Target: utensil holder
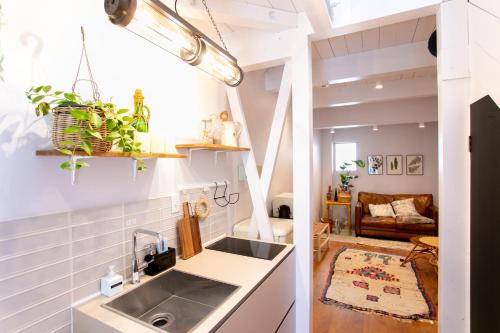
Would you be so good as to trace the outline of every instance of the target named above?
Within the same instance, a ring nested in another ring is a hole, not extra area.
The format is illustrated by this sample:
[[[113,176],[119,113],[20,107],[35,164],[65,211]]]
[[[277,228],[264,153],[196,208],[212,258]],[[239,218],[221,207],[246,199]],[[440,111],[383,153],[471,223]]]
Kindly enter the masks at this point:
[[[145,256],[145,261],[151,261],[145,269],[144,271],[146,275],[154,276],[176,265],[176,249],[169,247],[167,252],[160,254],[155,254],[153,255],[149,254]]]

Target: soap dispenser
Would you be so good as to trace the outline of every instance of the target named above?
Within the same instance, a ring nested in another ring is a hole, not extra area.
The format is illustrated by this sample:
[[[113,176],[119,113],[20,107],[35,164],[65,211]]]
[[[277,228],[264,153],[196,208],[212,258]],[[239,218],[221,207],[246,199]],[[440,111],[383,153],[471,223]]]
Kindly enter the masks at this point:
[[[106,296],[110,297],[122,291],[123,289],[123,279],[122,275],[117,274],[114,270],[114,266],[109,266],[109,270],[107,275],[101,279],[101,293]]]

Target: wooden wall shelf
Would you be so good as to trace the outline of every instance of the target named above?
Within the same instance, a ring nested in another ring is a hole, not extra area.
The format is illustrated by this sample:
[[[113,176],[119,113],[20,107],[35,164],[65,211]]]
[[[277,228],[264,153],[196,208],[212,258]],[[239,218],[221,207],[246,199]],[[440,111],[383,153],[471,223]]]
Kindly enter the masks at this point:
[[[228,146],[219,144],[206,144],[198,143],[196,144],[177,144],[175,149],[187,149],[189,157],[188,156],[189,165],[191,165],[192,157],[192,152],[199,150],[206,150],[214,152],[214,161],[217,165],[218,157],[218,153],[239,152],[247,152],[251,150],[250,148],[232,146]]]
[[[97,157],[120,158],[132,158],[134,157],[147,159],[160,158],[187,158],[187,155],[183,154],[169,153],[126,153],[110,151],[108,152],[95,152],[89,155],[82,151],[77,151],[75,156],[80,157]],[[50,150],[36,150],[36,156],[63,156],[68,157],[68,155],[62,153],[57,150],[54,149]]]
[[[178,149],[193,149],[200,150],[223,151],[228,151],[226,152],[235,151],[250,151],[250,148],[239,147],[231,146],[227,146],[219,144],[177,144],[176,147]]]
[[[74,156],[66,155],[55,149],[51,149],[49,150],[36,150],[36,156],[45,157],[65,157],[71,159],[72,162],[83,159],[104,158],[131,158],[132,162],[133,180],[135,181],[137,174],[137,160],[133,158],[150,159],[177,158],[183,159],[189,157],[185,154],[169,153],[168,154],[162,153],[127,153],[110,151],[108,152],[94,152],[93,154],[89,155],[82,151],[77,151]],[[75,168],[71,170],[71,184],[75,185],[77,182],[79,170]]]

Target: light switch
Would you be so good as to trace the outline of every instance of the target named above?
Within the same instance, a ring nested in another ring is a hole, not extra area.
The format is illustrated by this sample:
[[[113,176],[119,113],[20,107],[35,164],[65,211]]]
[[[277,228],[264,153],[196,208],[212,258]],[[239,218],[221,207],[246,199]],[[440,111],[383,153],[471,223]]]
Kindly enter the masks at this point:
[[[171,198],[172,208],[172,213],[176,213],[180,212],[180,202],[179,195],[177,194],[173,194]]]

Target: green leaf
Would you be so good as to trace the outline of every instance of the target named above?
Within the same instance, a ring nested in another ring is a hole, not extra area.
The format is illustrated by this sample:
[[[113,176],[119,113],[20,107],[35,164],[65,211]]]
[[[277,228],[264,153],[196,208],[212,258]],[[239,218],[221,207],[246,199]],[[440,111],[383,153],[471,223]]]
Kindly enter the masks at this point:
[[[66,140],[59,143],[62,145],[65,146],[73,146],[76,144],[72,141]]]
[[[72,93],[64,93],[64,97],[69,100],[74,101],[76,101],[77,95]]]
[[[84,161],[80,160],[79,160],[75,162],[75,165],[76,169],[79,169],[83,167],[87,167],[90,165]]]
[[[92,147],[91,143],[89,141],[84,140],[81,144],[82,149],[89,155],[91,155],[93,150]]]
[[[136,129],[136,128],[130,125],[125,125],[121,127],[120,126],[120,130],[127,131],[135,131]]]
[[[42,90],[44,86],[39,86],[33,89],[33,91],[37,93],[38,93]]]
[[[64,129],[64,134],[72,134],[77,133],[81,131],[81,128],[77,126],[71,126]]]
[[[72,169],[71,164],[70,162],[62,162],[64,163],[60,164],[60,168],[66,170],[70,170]]]
[[[129,112],[129,110],[127,109],[119,109],[117,112],[117,114],[123,114]]]
[[[50,85],[46,85],[48,86],[45,86],[41,89],[45,92],[48,93],[52,88],[52,86]]]
[[[102,120],[100,116],[96,113],[94,112],[92,113],[91,114],[91,120],[92,124],[94,124],[96,128],[101,128],[102,124]]]
[[[63,91],[57,91],[53,93],[55,94],[53,95],[58,96],[64,93]]]
[[[102,140],[102,137],[100,133],[94,130],[87,130],[86,133],[91,136]]]
[[[72,156],[70,155],[73,155],[73,152],[70,150],[65,148],[61,148],[59,149],[58,150],[58,151],[64,154]]]
[[[71,116],[78,120],[87,120],[89,119],[89,115],[87,111],[76,109],[70,111]]]
[[[36,104],[36,103],[41,101],[41,100],[45,98],[45,96],[43,95],[39,95],[32,99],[32,104]]]
[[[114,132],[110,132],[107,136],[106,139],[107,141],[111,141],[117,139],[121,137],[119,133],[120,132],[112,131]]]
[[[128,122],[132,122],[134,119],[132,117],[128,116],[123,116],[122,119],[123,121]]]
[[[117,124],[116,120],[112,119],[108,119],[107,118],[106,123],[108,130],[112,130],[116,128]]]

